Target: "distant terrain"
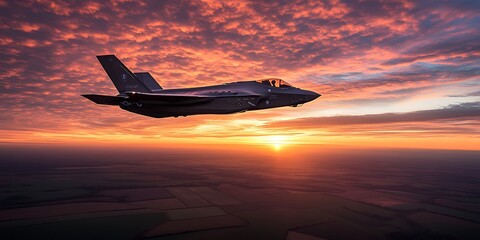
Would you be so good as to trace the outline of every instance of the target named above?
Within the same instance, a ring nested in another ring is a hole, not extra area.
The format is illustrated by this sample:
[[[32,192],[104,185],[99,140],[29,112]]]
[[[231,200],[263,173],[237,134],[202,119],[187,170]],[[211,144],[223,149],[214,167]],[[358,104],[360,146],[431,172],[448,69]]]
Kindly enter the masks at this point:
[[[369,149],[335,149],[327,150],[317,147],[296,156],[294,146],[270,153],[258,153],[235,148],[228,150],[175,150],[162,149],[146,151],[140,150],[89,149],[84,148],[48,149],[38,147],[5,145],[0,147],[0,239],[286,239],[290,240],[331,239],[480,239],[480,151]]]

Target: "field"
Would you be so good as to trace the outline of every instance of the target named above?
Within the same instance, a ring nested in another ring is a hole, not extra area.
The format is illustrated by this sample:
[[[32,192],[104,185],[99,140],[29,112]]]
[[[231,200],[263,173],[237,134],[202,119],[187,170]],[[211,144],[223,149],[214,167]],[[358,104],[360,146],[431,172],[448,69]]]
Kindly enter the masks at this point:
[[[271,153],[263,154],[222,151],[182,152],[159,150],[140,153],[125,151],[121,152],[95,151],[84,153],[78,150],[43,150],[39,148],[9,148],[2,146],[0,154],[0,239],[290,239],[480,239],[480,152],[463,151],[413,150],[365,150],[343,151],[336,149],[328,152],[312,150],[303,155]]]

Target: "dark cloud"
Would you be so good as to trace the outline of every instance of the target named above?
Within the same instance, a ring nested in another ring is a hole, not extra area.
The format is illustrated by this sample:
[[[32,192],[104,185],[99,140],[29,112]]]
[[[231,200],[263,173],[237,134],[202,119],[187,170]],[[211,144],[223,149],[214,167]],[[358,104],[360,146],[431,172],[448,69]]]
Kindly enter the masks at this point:
[[[393,113],[371,114],[367,115],[345,116],[319,117],[307,118],[302,118],[291,120],[275,122],[269,126],[281,126],[289,128],[312,128],[332,126],[345,126],[352,125],[375,124],[404,123],[412,122],[427,123],[435,121],[444,120],[473,119],[480,121],[480,102],[472,102],[453,105],[439,109],[425,110],[402,113]]]
[[[448,97],[475,97],[480,96],[480,91],[473,91],[475,92],[466,93],[468,94],[454,95],[448,95]]]

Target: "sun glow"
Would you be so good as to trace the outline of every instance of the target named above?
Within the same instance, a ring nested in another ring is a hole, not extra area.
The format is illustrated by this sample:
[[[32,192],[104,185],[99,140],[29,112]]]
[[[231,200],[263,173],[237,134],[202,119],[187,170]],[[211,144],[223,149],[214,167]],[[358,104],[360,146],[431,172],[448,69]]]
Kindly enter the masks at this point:
[[[281,149],[282,145],[280,144],[274,144],[273,146],[276,151],[279,151]]]
[[[278,151],[282,149],[282,148],[286,143],[286,137],[284,136],[280,136],[276,135],[274,136],[269,136],[268,139],[268,143],[272,146],[274,150]]]

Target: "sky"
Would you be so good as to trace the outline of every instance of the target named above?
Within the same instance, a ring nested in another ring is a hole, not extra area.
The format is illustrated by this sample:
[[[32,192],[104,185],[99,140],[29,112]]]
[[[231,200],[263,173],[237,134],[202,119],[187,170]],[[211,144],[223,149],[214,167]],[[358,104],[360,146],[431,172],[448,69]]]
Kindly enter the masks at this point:
[[[337,1],[86,1],[0,1],[0,144],[29,143],[147,146],[257,145],[279,150],[298,145],[323,146],[387,147],[480,150],[480,1]],[[280,78],[299,88],[312,90],[323,95],[316,100],[296,108],[289,107],[227,115],[203,115],[175,118],[155,119],[123,111],[116,107],[97,105],[79,95],[88,93],[116,95],[116,91],[95,56],[115,53],[133,72],[148,71],[165,88],[192,87],[271,77]]]

